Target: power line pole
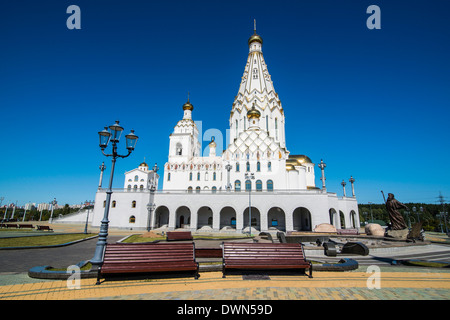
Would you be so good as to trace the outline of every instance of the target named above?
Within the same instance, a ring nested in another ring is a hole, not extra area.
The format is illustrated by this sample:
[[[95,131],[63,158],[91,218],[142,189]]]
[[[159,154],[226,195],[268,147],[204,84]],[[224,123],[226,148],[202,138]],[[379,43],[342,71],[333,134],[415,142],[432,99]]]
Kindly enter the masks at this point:
[[[447,235],[449,232],[448,233],[447,220],[447,212],[445,210],[445,204],[444,197],[440,191],[439,193],[438,200],[441,204],[442,205],[442,209],[441,216],[443,217],[446,231]]]

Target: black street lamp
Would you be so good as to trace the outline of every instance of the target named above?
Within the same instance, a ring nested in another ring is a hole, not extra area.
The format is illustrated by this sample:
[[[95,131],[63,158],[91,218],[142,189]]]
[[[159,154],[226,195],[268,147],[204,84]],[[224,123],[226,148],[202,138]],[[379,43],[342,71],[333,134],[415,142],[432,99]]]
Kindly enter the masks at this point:
[[[119,125],[119,121],[116,121],[116,123],[99,132],[100,146],[102,153],[107,157],[112,157],[112,161],[109,185],[106,194],[106,200],[104,214],[101,224],[99,235],[94,256],[90,261],[95,266],[99,267],[103,262],[103,256],[108,234],[109,216],[109,212],[112,190],[112,186],[115,164],[117,158],[127,158],[135,148],[138,137],[134,134],[134,130],[125,136],[126,138],[126,147],[128,151],[128,155],[120,155],[117,151],[117,144],[118,144],[122,133],[124,129]],[[110,142],[112,143],[112,153],[107,155],[104,151]]]

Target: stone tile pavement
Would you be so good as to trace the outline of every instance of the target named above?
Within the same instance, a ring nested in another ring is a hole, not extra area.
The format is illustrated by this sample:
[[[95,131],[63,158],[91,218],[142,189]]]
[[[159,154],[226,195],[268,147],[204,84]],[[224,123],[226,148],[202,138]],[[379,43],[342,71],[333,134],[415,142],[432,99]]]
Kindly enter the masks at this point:
[[[71,300],[75,299],[114,300],[268,300],[450,300],[450,270],[427,272],[417,268],[406,272],[391,272],[388,267],[380,273],[380,289],[369,289],[367,285],[374,273],[364,272],[361,268],[356,271],[348,272],[316,272],[313,279],[300,275],[270,275],[270,280],[243,280],[242,275],[229,275],[223,280],[221,272],[204,272],[198,281],[191,277],[179,278],[166,278],[118,280],[105,281],[100,285],[95,285],[96,279],[81,279],[79,289],[69,289],[66,281],[60,280],[51,281],[47,280],[29,283],[11,284],[0,283],[0,300]]]

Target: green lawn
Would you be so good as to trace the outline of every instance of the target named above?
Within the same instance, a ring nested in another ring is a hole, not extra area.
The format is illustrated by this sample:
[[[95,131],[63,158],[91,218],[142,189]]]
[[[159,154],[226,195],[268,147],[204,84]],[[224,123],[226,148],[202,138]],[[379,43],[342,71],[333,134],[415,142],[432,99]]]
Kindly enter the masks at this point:
[[[97,234],[87,234],[81,233],[79,234],[64,234],[50,235],[36,236],[24,237],[6,238],[0,239],[0,247],[17,247],[40,246],[57,245],[66,243],[87,238]]]

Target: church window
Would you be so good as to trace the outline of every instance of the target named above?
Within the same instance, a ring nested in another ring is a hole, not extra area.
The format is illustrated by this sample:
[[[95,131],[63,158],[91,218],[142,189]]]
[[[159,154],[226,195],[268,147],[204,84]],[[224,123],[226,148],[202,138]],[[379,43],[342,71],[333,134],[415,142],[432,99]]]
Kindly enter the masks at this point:
[[[278,225],[278,220],[276,219],[272,219],[271,224],[272,227],[277,227]]]
[[[230,225],[232,226],[236,226],[236,218],[234,217],[232,217],[230,221]]]
[[[130,216],[129,221],[129,223],[135,223],[136,218],[134,217],[136,216]]]
[[[192,193],[193,188],[191,187],[193,186],[189,186],[188,189],[188,193]]]
[[[138,175],[137,174],[134,178],[134,181],[138,181],[139,179]]]
[[[128,185],[127,188],[129,190],[131,190],[131,185]]]
[[[248,161],[246,164],[246,171],[249,172],[250,170],[250,164]]]
[[[140,185],[140,190],[143,190],[144,189],[144,185]]]
[[[238,120],[236,120],[235,123],[235,135],[237,139],[238,133]]]
[[[200,172],[198,172],[197,175],[197,180],[200,181]]]
[[[235,183],[235,191],[241,191],[241,184],[240,180],[236,180]]]
[[[267,116],[266,114],[266,131],[270,131],[269,130],[268,115]]]
[[[208,181],[208,176],[209,176],[207,171],[206,173],[205,171],[205,181]]]
[[[200,193],[201,188],[199,186],[197,187],[196,188],[196,193]]]
[[[256,191],[262,191],[262,182],[261,180],[257,180],[256,183]]]
[[[133,199],[131,207],[134,208],[136,208],[136,201],[134,200]]]
[[[246,191],[250,191],[251,189],[251,180],[246,180],[245,183],[245,189]]]
[[[278,140],[278,120],[279,119],[275,118],[275,130],[276,140]]]
[[[267,183],[267,190],[269,191],[273,191],[273,182],[272,180],[268,180]]]
[[[216,181],[216,172],[213,172],[213,181]]]
[[[182,147],[181,143],[177,143],[176,148],[176,155],[182,155]]]
[[[171,173],[168,173],[167,177],[167,181],[170,181],[171,179]]]
[[[133,188],[135,192],[137,189],[137,185],[136,186],[135,184]]]
[[[116,201],[114,201],[116,200],[112,201],[112,208],[115,208],[116,206]]]
[[[236,172],[239,172],[240,170],[240,166],[238,161],[236,164]]]
[[[271,171],[272,169],[271,163],[269,160],[268,165],[268,171]]]
[[[217,189],[217,187],[213,186],[212,189],[212,193],[216,193]]]
[[[257,163],[257,172],[260,172],[261,170],[261,165],[259,161]]]

